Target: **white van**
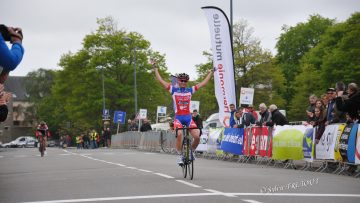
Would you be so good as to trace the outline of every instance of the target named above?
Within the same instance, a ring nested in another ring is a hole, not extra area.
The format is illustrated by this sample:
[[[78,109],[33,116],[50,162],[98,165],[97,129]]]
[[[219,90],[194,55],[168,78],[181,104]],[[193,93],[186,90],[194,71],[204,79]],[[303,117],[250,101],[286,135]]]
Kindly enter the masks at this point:
[[[215,113],[211,115],[210,115],[206,121],[204,121],[203,125],[203,129],[216,128],[218,128],[223,127],[223,126],[219,119],[219,113]]]

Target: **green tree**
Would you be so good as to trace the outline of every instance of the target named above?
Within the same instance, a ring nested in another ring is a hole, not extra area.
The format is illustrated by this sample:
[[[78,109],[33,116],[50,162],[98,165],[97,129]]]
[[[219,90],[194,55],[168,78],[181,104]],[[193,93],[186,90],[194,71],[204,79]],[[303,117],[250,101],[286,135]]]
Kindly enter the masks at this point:
[[[291,109],[289,113],[293,119],[299,120],[306,118],[305,111],[306,107],[308,104],[308,98],[310,94],[315,94],[319,96],[325,92],[328,87],[335,87],[335,82],[342,81],[347,84],[353,82],[359,84],[360,80],[360,58],[360,12],[353,14],[348,20],[342,23],[338,23],[328,28],[326,32],[320,37],[320,42],[313,48],[305,54],[301,60],[300,67],[300,72],[295,79],[294,86],[295,93],[291,105]]]
[[[51,90],[51,95],[46,101],[42,103],[42,108],[50,112],[54,121],[63,129],[74,134],[78,133],[86,129],[95,128],[99,129],[102,124],[101,118],[103,105],[102,92],[102,74],[104,75],[105,97],[105,106],[111,113],[115,110],[121,110],[127,112],[127,118],[134,116],[134,66],[136,65],[138,105],[138,109],[143,108],[147,108],[150,119],[155,120],[155,113],[157,105],[171,104],[170,97],[166,97],[162,96],[164,90],[156,80],[148,63],[148,58],[155,58],[159,63],[161,74],[168,78],[168,75],[164,60],[164,56],[150,49],[150,44],[141,34],[134,32],[127,32],[124,30],[117,30],[115,21],[110,17],[102,19],[98,19],[99,26],[96,32],[86,35],[83,41],[83,48],[75,53],[67,53],[62,56],[59,63],[62,69],[57,72]],[[71,124],[71,128],[67,129],[69,123]]]
[[[334,20],[326,18],[324,18],[319,15],[312,15],[306,23],[298,23],[296,26],[292,27],[284,25],[282,28],[283,33],[280,36],[278,41],[276,45],[277,51],[276,60],[277,58],[277,64],[282,71],[286,79],[285,83],[286,89],[283,95],[287,102],[286,104],[286,108],[289,109],[289,105],[294,95],[294,84],[293,82],[295,78],[300,72],[300,62],[302,57],[311,49],[317,45],[320,41],[320,37],[324,34],[326,30],[334,24]]]

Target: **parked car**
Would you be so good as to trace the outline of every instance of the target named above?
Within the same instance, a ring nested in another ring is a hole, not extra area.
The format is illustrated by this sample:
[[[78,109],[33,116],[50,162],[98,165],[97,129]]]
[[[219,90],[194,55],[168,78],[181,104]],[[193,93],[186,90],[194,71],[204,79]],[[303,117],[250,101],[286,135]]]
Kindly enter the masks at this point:
[[[48,147],[53,147],[58,146],[58,145],[56,141],[52,139],[48,139],[47,142]]]
[[[13,147],[32,147],[36,146],[37,142],[38,142],[36,138],[29,136],[21,136],[12,141],[8,143],[2,144],[2,147],[8,148]]]

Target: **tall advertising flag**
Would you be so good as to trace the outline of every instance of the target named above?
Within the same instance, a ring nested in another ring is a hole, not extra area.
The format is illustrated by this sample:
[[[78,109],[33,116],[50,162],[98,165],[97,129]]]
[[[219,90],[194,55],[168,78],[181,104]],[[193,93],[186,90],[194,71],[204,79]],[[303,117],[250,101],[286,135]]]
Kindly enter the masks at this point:
[[[215,94],[218,102],[219,110],[219,118],[225,127],[229,127],[230,110],[229,105],[233,103],[236,107],[236,97],[234,75],[233,54],[231,40],[230,27],[228,19],[224,12],[220,9],[216,7],[202,7],[206,15],[209,26],[213,57],[213,65],[215,69],[214,75],[215,89]]]

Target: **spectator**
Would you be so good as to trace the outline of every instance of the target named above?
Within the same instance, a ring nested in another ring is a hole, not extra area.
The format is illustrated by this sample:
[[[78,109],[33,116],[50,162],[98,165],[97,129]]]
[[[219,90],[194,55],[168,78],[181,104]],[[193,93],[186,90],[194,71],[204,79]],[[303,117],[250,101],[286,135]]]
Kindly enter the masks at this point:
[[[336,104],[336,107],[340,110],[347,112],[352,121],[359,121],[360,117],[359,115],[360,107],[360,93],[359,91],[356,83],[350,83],[348,86],[348,99],[345,99],[341,96],[345,93],[343,91],[339,91],[335,100]]]
[[[136,122],[135,123],[135,119],[133,120],[129,119],[128,122],[128,131],[138,131],[138,126]]]
[[[142,132],[151,131],[152,129],[152,128],[147,118],[146,117],[143,121],[143,123],[141,127],[140,128],[141,133]]]
[[[77,149],[81,149],[82,148],[81,145],[82,136],[81,135],[77,135],[79,136],[76,136],[76,139]]]
[[[196,124],[200,131],[199,137],[200,136],[202,135],[203,121],[199,114],[198,115],[198,111],[196,109],[194,110],[193,111],[192,118]]]
[[[104,147],[110,147],[110,145],[111,133],[110,128],[105,128],[103,132]]]
[[[7,104],[12,96],[12,94],[7,92],[5,92],[3,91],[4,87],[3,84],[0,84],[0,122],[4,122],[7,118],[8,112]]]
[[[229,106],[230,108],[230,112],[231,110],[230,115],[230,121],[229,119],[230,128],[233,128],[236,123],[235,115],[236,113],[236,109],[234,104],[230,104]]]
[[[7,78],[10,71],[12,71],[18,66],[21,61],[23,57],[24,51],[24,49],[22,45],[22,41],[23,37],[21,28],[18,28],[8,27],[4,25],[0,25],[0,67],[4,68],[0,74],[0,84],[3,84]],[[7,46],[6,41],[9,41],[12,45],[11,49]]]
[[[260,114],[259,112],[260,116],[260,119],[256,124],[260,126],[264,125],[265,124],[271,120],[271,115],[267,108],[268,107],[264,104],[266,103],[261,103],[259,106]]]
[[[94,149],[98,147],[97,144],[97,136],[98,138],[97,133],[94,128],[90,133],[90,141],[91,149]]]
[[[256,111],[255,110],[254,106],[251,104],[248,106],[248,112],[252,114],[254,116],[255,120],[255,122],[258,121],[258,115]]]
[[[315,107],[315,113],[314,115],[315,119],[310,124],[317,128],[315,134],[315,138],[316,144],[318,144],[320,139],[321,139],[323,133],[325,129],[325,121],[326,123],[325,115],[323,113],[324,110],[323,109],[319,107]]]
[[[85,149],[89,149],[90,143],[90,139],[88,133],[84,133],[83,135],[83,139],[84,147]]]
[[[317,97],[313,94],[309,96],[309,105],[306,110],[307,117],[307,121],[309,122],[313,121],[314,117],[314,111],[317,99]]]
[[[328,105],[328,98],[327,94],[323,94],[322,96],[321,94],[321,100],[323,104],[324,108],[324,110],[325,110],[327,105]],[[325,111],[323,112],[327,113]]]
[[[334,88],[328,88],[327,93],[329,101],[327,108],[326,126],[327,125],[333,123],[345,123],[346,121],[346,117],[344,112],[338,110],[335,104],[336,92]]]
[[[255,117],[250,113],[245,111],[247,110],[243,107],[239,107],[236,114],[237,123],[238,124],[234,125],[234,128],[241,128],[250,126],[251,124],[255,124]]]
[[[272,127],[274,125],[284,125],[288,124],[288,122],[285,116],[278,110],[276,105],[274,104],[273,104],[269,106],[269,109],[271,113],[271,120],[265,124],[268,126]]]

